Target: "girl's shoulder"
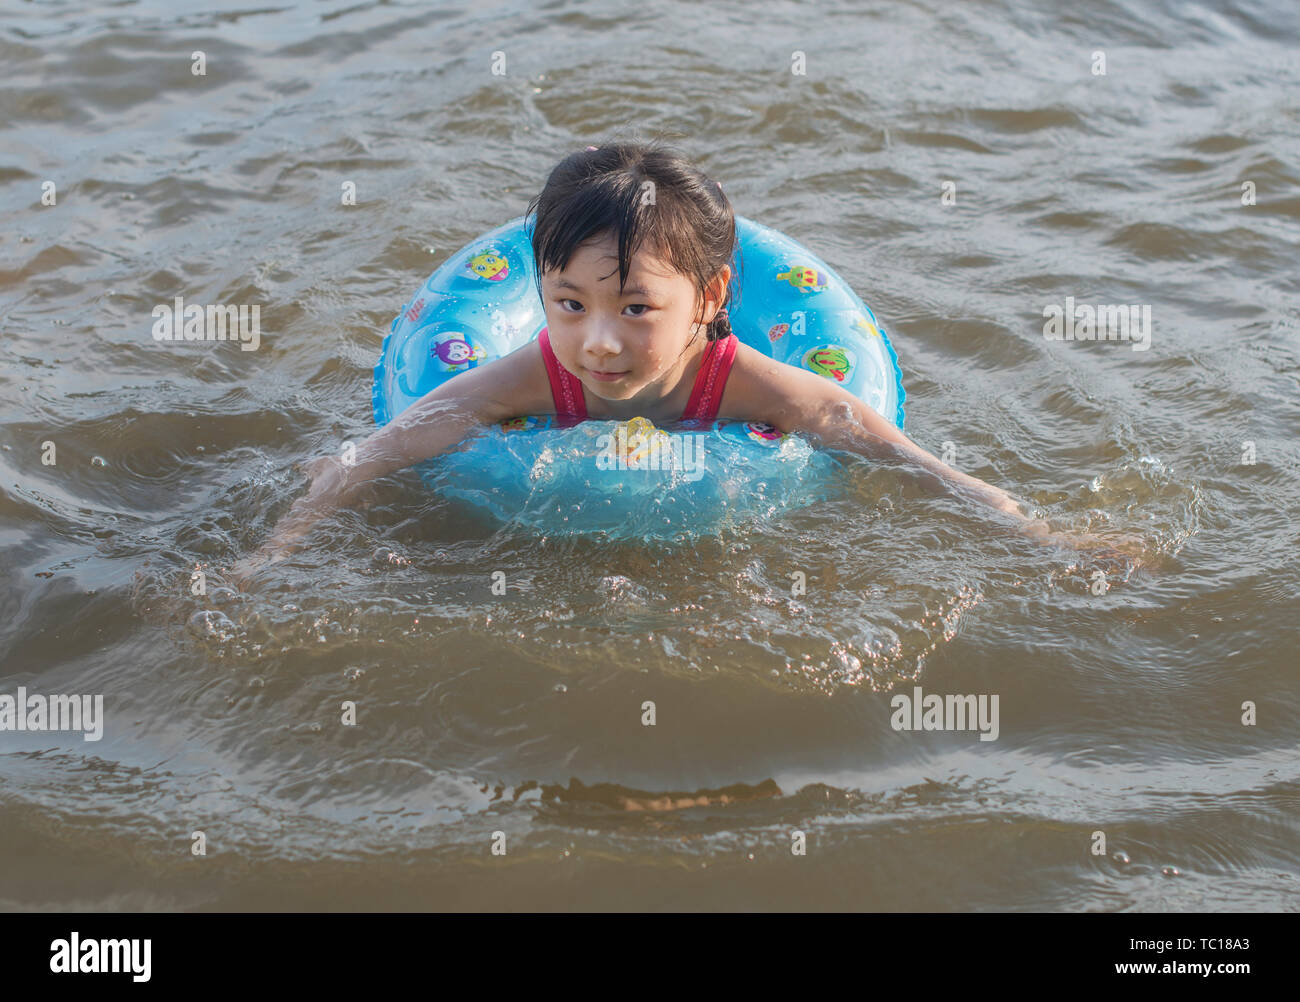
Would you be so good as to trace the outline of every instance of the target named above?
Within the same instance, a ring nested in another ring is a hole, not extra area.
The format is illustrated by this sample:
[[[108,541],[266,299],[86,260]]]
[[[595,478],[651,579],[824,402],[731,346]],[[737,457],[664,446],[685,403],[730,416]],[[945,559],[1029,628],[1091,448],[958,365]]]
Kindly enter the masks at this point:
[[[500,367],[499,381],[494,391],[514,408],[510,417],[553,413],[555,409],[551,386],[541,346],[538,340],[534,339],[522,345],[513,352],[497,360],[494,364]]]
[[[742,342],[738,345],[720,404],[719,417],[740,421],[764,421],[783,427],[778,417],[788,418],[791,411],[814,405],[833,396],[835,391],[844,392],[824,378],[804,369],[781,362]]]

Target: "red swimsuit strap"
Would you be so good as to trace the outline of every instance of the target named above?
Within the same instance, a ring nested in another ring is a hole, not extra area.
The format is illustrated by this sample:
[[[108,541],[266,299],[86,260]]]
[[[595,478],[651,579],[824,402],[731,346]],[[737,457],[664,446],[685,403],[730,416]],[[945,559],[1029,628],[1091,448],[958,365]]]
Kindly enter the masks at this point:
[[[685,421],[695,420],[710,421],[716,419],[726,382],[733,363],[739,340],[732,332],[726,338],[711,343],[706,350],[696,377],[691,396],[681,420]]]
[[[701,362],[686,409],[682,421],[712,421],[716,419],[720,403],[739,343],[737,336],[733,333],[726,338],[710,343]],[[560,364],[550,344],[548,328],[544,327],[538,337],[550,384],[558,424],[564,427],[588,419],[583,386],[580,380]]]
[[[562,426],[576,423],[588,419],[583,386],[579,379],[560,364],[551,347],[547,327],[543,327],[538,336],[549,379],[558,424]]]

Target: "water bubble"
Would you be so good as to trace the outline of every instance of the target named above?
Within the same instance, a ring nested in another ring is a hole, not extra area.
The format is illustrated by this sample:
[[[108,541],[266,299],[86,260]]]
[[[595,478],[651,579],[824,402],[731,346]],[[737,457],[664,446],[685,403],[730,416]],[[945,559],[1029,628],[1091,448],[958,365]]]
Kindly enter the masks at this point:
[[[1176,866],[1164,866],[1161,871],[1164,876],[1171,877],[1176,877],[1181,876],[1181,870],[1180,872]]]
[[[97,455],[91,459],[91,465],[97,467],[105,467],[108,465],[106,459]]]
[[[227,639],[236,632],[235,624],[222,612],[218,610],[201,610],[190,617],[188,624],[190,631],[198,636],[217,637],[221,639]]]
[[[562,683],[557,683],[554,687],[554,691],[557,693],[567,693],[567,686]]]

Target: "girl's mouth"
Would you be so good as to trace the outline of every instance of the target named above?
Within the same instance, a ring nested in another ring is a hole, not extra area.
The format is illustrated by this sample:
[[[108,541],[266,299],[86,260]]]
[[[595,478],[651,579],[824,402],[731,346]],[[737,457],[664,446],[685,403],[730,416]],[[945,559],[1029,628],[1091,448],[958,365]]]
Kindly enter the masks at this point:
[[[630,370],[611,372],[606,372],[587,369],[588,373],[598,380],[603,381],[615,381],[624,377]]]

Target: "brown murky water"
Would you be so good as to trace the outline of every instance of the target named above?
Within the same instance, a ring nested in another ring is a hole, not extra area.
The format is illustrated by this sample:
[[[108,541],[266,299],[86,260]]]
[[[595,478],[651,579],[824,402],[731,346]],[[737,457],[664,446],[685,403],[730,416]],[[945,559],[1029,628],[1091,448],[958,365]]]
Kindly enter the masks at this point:
[[[958,4],[578,5],[311,4],[284,9],[5,4],[0,54],[0,693],[102,694],[104,734],[0,732],[0,908],[1294,909],[1297,884],[1300,417],[1300,20],[1289,0],[1255,3]],[[434,266],[474,236],[520,213],[558,156],[601,139],[664,132],[724,182],[737,211],[804,241],[850,281],[892,333],[905,372],[909,434],[959,468],[1033,498],[1068,526],[1140,533],[1152,565],[1097,591],[1087,560],[1005,537],[966,507],[922,495],[894,470],[852,460],[828,502],[679,547],[542,539],[429,492],[410,471],[379,483],[373,506],[329,519],[308,549],[252,595],[225,588],[223,568],[258,544],[303,483],[292,464],[370,431],[370,372],[392,315]],[[175,298],[261,305],[261,347],[155,342],[150,311]],[[1077,303],[1150,305],[1151,344],[1047,340],[1044,307]],[[998,696],[998,733],[894,730],[891,697],[923,692]],[[190,593],[195,567],[209,575],[206,596]]]

